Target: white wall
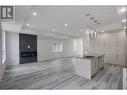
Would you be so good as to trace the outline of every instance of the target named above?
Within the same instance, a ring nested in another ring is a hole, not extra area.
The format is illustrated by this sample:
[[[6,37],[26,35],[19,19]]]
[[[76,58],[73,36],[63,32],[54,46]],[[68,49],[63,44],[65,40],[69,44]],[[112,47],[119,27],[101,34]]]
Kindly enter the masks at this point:
[[[125,65],[127,68],[127,31],[126,29],[126,33],[125,44],[125,58],[126,56],[125,61]]]
[[[2,76],[2,27],[0,22],[0,80]]]
[[[108,32],[101,34],[99,39],[97,38],[90,38],[90,51],[94,53],[106,54],[105,55],[105,62],[108,63],[121,65],[125,65],[125,38],[126,34],[125,36],[125,31],[116,31],[112,32]]]
[[[73,46],[73,40],[67,39],[60,39],[56,38],[42,37],[38,37],[38,61],[49,60],[50,59],[54,59],[58,58],[65,57],[73,56],[74,55]],[[52,52],[53,44],[55,43],[62,43],[63,45],[63,52]]]
[[[69,39],[65,39],[55,38],[48,37],[38,36],[37,41],[38,47],[37,45],[38,49],[37,51],[38,53],[38,61],[42,61],[46,60],[59,58],[64,57],[74,56],[73,45],[73,40]],[[7,58],[7,66],[12,65],[18,65],[19,63],[19,33],[13,32],[7,32],[6,35],[6,40],[7,52],[6,50]],[[52,52],[52,48],[54,43],[57,43],[55,42],[63,43],[63,52]]]
[[[6,32],[6,47],[7,47],[6,51],[6,55],[7,61],[6,60],[7,66],[14,65],[18,65],[19,63],[19,33],[13,32]]]
[[[2,64],[2,31],[1,22],[0,25],[0,81],[2,78],[3,74],[5,70],[6,64],[4,64],[6,63]]]

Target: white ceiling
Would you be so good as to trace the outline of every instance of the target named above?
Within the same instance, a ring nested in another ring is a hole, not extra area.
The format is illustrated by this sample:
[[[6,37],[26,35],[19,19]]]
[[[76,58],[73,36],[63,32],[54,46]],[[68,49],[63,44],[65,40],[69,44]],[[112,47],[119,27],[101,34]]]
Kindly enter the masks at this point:
[[[85,30],[88,25],[89,25],[95,28],[102,29],[103,29],[104,26],[105,31],[108,26],[115,25],[116,23],[117,27],[116,28],[121,28],[121,20],[125,18],[125,14],[120,15],[118,9],[124,6],[16,6],[16,10],[15,15],[16,13],[16,18],[15,23],[13,23],[3,24],[4,29],[10,31],[32,33],[46,35],[51,35],[63,37],[78,37],[82,35],[81,29]],[[94,17],[94,20],[98,20],[99,23],[101,23],[101,25],[97,26],[97,24],[88,18],[93,17]],[[35,16],[33,16],[32,12],[36,12],[38,14]],[[86,16],[87,12],[88,13],[92,15],[90,17]],[[66,26],[65,28],[64,24],[68,24],[67,28]],[[29,22],[30,26],[25,25]],[[55,31],[52,31],[52,29],[55,29]],[[118,26],[119,23],[119,27]],[[11,28],[12,27],[14,28]]]

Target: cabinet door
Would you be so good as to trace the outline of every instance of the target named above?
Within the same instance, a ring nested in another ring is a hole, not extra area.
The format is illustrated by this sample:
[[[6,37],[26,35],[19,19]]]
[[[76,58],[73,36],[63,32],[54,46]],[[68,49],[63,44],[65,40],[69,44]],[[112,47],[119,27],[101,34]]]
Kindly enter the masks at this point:
[[[99,72],[98,71],[98,58],[96,58],[95,61],[95,73]]]
[[[91,75],[93,76],[95,73],[95,62],[96,61],[92,60],[91,65]]]
[[[101,57],[101,63],[102,61],[101,65],[101,68],[105,67],[104,66],[104,56]]]
[[[99,64],[98,69],[101,69],[103,64],[102,61],[102,57],[99,57],[98,60],[98,66]]]
[[[98,69],[102,68],[101,67],[101,65],[102,61],[100,56],[98,59]]]

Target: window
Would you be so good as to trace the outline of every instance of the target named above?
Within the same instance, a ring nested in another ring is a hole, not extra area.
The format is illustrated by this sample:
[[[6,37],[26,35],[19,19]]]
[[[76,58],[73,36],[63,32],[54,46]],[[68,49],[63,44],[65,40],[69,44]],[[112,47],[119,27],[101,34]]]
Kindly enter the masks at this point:
[[[74,51],[77,51],[78,43],[77,39],[74,39],[73,42],[73,47]]]
[[[5,38],[5,31],[2,31],[2,64],[5,62],[6,58],[6,48],[5,43],[6,45],[5,41],[6,43]]]
[[[74,52],[78,55],[83,55],[83,39],[74,39],[73,42],[73,48]]]
[[[63,44],[61,43],[54,43],[53,46],[53,52],[62,52],[63,50]]]

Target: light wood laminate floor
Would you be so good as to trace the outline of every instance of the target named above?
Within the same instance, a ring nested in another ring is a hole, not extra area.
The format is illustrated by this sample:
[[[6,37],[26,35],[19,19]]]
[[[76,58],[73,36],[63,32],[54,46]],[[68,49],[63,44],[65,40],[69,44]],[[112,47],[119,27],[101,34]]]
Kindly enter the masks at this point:
[[[74,70],[73,63],[75,62],[75,58],[63,58],[65,59],[60,59],[49,61],[39,62],[35,63],[31,63],[15,66],[7,67],[2,80],[0,83],[0,89],[59,89],[63,90],[76,89],[115,89],[121,89],[122,82],[122,67],[108,64],[105,64],[104,69],[102,69],[90,80],[82,77],[76,74]]]

